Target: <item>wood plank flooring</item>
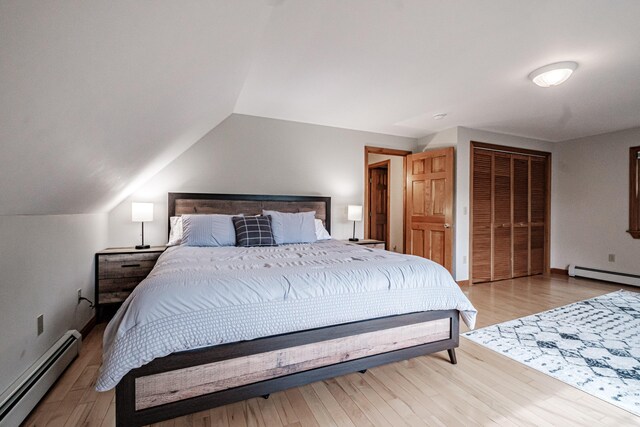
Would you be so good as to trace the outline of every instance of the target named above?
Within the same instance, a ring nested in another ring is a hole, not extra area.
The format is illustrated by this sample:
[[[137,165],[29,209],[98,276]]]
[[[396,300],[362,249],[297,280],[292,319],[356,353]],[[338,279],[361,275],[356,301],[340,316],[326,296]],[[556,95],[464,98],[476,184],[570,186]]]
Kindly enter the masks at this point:
[[[451,365],[445,352],[371,369],[365,374],[356,373],[272,394],[268,400],[256,398],[157,424],[162,427],[257,426],[441,426],[502,425],[515,426],[640,425],[640,418],[561,382],[462,338],[458,352],[458,365]],[[105,324],[96,327],[84,341],[81,354],[67,370],[25,422],[23,426],[115,426],[115,401],[113,392],[99,393],[93,389],[101,360],[101,342]],[[623,288],[636,292],[640,289],[560,276],[538,276],[464,287],[464,291],[479,311],[478,327],[505,321],[614,291]]]

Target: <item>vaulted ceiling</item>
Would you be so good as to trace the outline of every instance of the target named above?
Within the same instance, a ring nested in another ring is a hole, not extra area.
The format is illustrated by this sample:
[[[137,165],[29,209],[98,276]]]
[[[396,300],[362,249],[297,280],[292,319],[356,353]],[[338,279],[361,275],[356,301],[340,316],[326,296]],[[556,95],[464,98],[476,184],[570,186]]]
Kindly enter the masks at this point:
[[[271,10],[264,1],[86,0],[78,1],[0,0],[0,214],[51,214],[107,211],[131,192],[135,186],[158,171],[232,113]]]
[[[0,214],[84,213],[108,210],[233,112],[398,135],[419,137],[458,125],[555,141],[640,126],[640,54],[640,2],[633,0],[494,0],[480,2],[476,0],[186,0],[93,0],[57,2],[0,0]],[[565,59],[580,63],[571,80],[557,88],[539,89],[527,79],[528,73],[540,66]],[[442,121],[431,119],[436,113],[448,113]]]

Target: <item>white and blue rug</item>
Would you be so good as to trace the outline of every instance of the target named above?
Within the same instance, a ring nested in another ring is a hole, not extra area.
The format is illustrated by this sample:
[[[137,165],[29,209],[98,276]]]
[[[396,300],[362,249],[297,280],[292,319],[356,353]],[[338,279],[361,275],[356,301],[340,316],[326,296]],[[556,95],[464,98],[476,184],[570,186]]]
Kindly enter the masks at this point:
[[[608,294],[511,321],[468,332],[461,335],[475,342],[635,414],[640,416],[640,294],[621,290]]]

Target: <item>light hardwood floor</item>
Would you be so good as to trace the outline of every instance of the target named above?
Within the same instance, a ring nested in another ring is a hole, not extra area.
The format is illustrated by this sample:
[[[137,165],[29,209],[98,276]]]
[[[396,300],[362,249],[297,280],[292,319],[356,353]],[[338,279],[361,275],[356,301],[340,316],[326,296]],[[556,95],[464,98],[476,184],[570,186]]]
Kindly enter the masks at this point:
[[[356,373],[274,394],[267,400],[256,398],[158,424],[162,426],[349,426],[417,426],[522,425],[551,426],[640,425],[640,418],[554,379],[469,341],[461,337],[457,365],[450,365],[445,352],[371,369],[364,375]],[[98,393],[93,389],[101,359],[103,324],[97,326],[86,339],[81,353],[26,421],[24,426],[115,426],[114,392]],[[614,291],[623,288],[634,291],[639,289],[559,276],[544,277],[538,276],[462,288],[479,312],[478,327],[505,321]]]

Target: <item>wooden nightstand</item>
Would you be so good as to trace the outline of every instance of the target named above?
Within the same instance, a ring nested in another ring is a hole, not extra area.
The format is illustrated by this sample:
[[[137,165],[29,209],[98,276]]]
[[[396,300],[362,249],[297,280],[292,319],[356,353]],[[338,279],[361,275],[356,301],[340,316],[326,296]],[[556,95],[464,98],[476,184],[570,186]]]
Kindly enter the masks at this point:
[[[355,241],[343,240],[346,242],[364,246],[372,248],[385,249],[386,245],[384,241],[377,240],[373,239],[360,239],[359,241]]]
[[[95,295],[96,317],[98,322],[107,317],[107,312],[113,314],[121,304],[138,284],[147,276],[166,247],[159,246],[141,250],[137,250],[133,248],[109,248],[95,254]]]

